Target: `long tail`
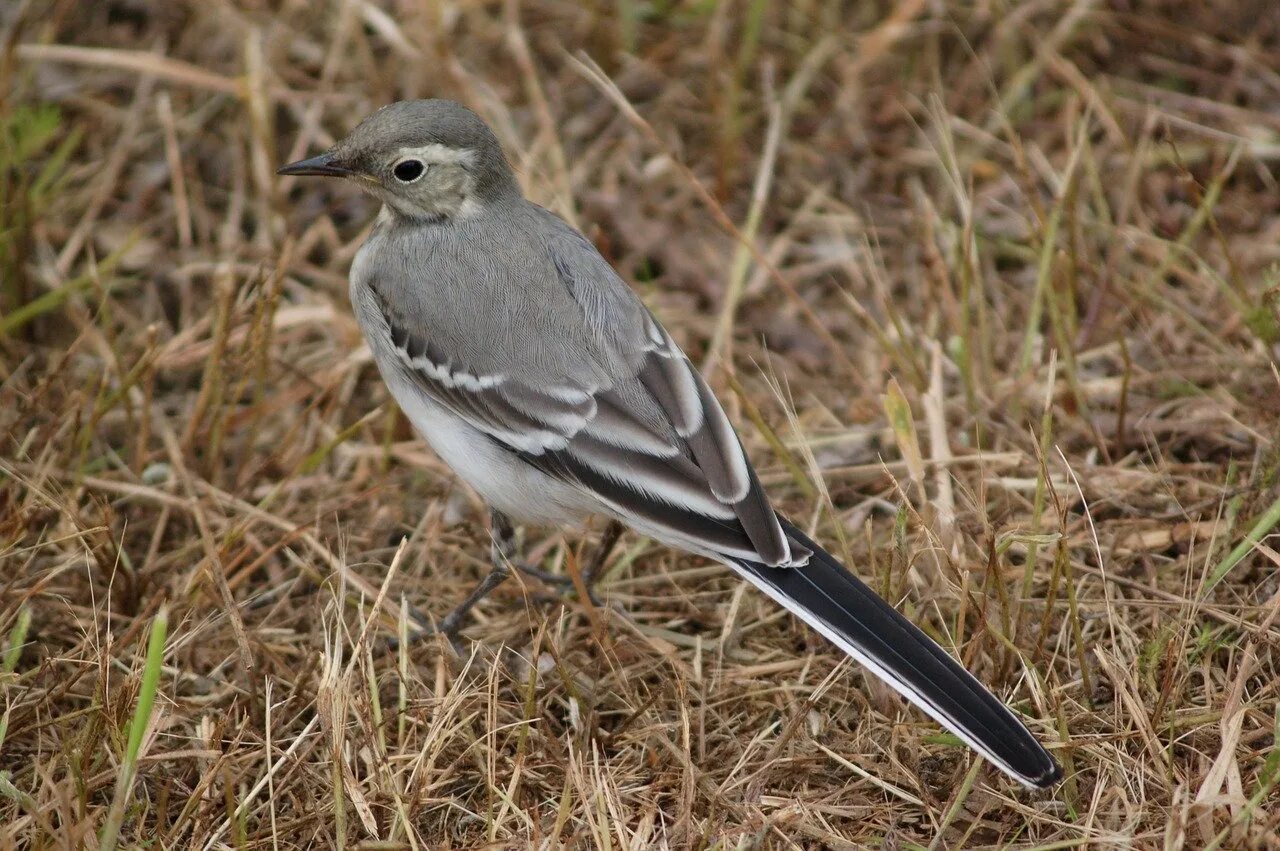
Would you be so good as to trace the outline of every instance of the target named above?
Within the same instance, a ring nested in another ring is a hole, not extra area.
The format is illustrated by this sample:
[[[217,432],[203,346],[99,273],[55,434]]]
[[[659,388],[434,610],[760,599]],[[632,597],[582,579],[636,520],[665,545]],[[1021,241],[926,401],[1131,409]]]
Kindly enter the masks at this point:
[[[1060,767],[1015,715],[999,700],[939,646],[786,519],[780,518],[785,534],[813,552],[807,566],[780,569],[734,558],[729,566],[810,625],[1010,776],[1029,787],[1047,787],[1061,779]]]

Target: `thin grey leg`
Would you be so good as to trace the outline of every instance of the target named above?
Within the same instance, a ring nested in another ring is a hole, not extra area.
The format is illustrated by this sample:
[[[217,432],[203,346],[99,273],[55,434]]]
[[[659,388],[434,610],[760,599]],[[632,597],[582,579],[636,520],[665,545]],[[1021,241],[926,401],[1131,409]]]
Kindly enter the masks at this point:
[[[465,600],[453,609],[440,623],[439,631],[452,641],[470,611],[482,600],[510,576],[511,559],[515,548],[515,533],[510,518],[491,507],[490,516],[492,544],[491,549],[491,570],[472,591]]]
[[[601,574],[607,560],[624,530],[623,524],[615,519],[611,519],[604,530],[600,541],[583,573],[584,585],[590,589]]]
[[[515,532],[512,522],[505,514],[490,508],[491,546],[491,570],[477,585],[463,602],[456,606],[439,624],[439,631],[457,647],[457,634],[472,609],[510,576],[513,565],[522,572],[549,584],[564,587],[572,587],[572,577],[554,573],[514,560],[516,547]],[[603,532],[600,542],[583,571],[583,580],[593,603],[601,605],[590,589],[599,577],[608,558],[624,530],[620,522],[611,519]],[[429,634],[426,618],[414,610],[409,615],[421,627],[409,638],[413,640]],[[389,645],[393,650],[398,644],[398,640],[391,639]]]
[[[624,530],[623,524],[615,520],[610,520],[602,534],[601,540],[582,570],[582,579],[592,603],[598,606],[602,603],[593,592],[594,583],[599,579],[604,565]],[[573,580],[571,576],[549,572],[537,567],[516,561],[515,567],[523,573],[534,577],[547,584],[559,587],[567,591],[574,588]]]

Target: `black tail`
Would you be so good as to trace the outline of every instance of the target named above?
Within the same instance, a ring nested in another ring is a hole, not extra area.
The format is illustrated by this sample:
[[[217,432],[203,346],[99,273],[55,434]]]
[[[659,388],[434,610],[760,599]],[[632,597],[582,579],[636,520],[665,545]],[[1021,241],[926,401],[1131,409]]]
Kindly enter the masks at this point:
[[[940,647],[786,519],[780,518],[787,536],[812,551],[810,562],[804,567],[778,568],[733,559],[731,565],[743,576],[810,625],[1010,776],[1027,786],[1048,787],[1061,779],[1061,768],[1008,708]]]

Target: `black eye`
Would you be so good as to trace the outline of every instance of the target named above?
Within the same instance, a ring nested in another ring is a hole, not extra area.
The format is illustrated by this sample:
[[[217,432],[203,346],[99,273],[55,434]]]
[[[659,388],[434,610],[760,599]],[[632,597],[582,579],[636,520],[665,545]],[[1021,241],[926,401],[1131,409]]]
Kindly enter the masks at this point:
[[[421,161],[414,159],[407,159],[397,163],[393,168],[393,173],[397,180],[407,183],[412,182],[420,177],[425,172],[425,166]]]

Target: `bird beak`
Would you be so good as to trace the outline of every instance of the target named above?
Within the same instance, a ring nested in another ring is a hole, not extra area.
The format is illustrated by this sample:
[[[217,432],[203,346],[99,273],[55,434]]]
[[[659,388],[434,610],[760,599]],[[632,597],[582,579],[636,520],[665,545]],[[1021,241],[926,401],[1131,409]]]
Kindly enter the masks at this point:
[[[334,153],[330,151],[314,157],[297,161],[280,167],[276,173],[283,176],[318,176],[349,177],[355,175],[355,171],[343,163]]]

